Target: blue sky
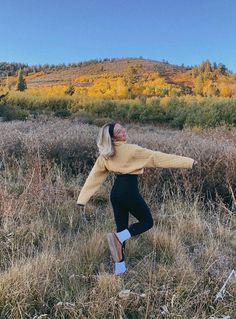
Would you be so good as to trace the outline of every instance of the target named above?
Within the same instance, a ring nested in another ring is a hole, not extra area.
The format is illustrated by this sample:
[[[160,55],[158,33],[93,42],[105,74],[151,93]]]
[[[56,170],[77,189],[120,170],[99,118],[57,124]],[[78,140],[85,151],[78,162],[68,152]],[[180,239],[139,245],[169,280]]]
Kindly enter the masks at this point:
[[[0,26],[1,34],[0,61],[15,62],[22,62],[30,65],[47,63],[52,64],[77,62],[99,58],[140,57],[161,61],[165,59],[172,64],[197,65],[207,58],[212,62],[225,64],[228,69],[236,73],[236,0],[166,0],[162,1],[156,0],[101,0],[97,1],[93,0],[80,1],[72,0],[63,1],[59,0],[8,0],[1,2]]]

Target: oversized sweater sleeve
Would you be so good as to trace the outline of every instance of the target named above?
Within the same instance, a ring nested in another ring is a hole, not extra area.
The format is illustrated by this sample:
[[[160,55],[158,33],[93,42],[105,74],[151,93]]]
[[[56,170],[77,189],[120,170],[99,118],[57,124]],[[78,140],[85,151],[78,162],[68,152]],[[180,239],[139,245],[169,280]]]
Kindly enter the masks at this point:
[[[88,202],[90,198],[100,187],[105,180],[109,172],[105,166],[102,158],[99,154],[99,156],[96,161],[85,182],[81,190],[77,200],[77,204],[80,205],[84,205]]]
[[[170,154],[141,147],[141,146],[137,145],[135,155],[137,161],[141,161],[142,164],[143,162],[143,167],[148,167],[153,168],[151,167],[170,168],[192,168],[194,160],[193,158],[172,154]]]

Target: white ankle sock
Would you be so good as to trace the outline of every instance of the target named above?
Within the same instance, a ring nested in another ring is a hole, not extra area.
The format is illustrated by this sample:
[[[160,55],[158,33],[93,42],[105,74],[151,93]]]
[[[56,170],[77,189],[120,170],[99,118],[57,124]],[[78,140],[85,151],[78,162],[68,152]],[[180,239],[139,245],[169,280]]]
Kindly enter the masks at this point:
[[[131,235],[129,231],[127,230],[129,229],[125,229],[125,230],[118,232],[116,232],[116,234],[122,244],[125,240],[126,240],[132,237],[131,236]]]
[[[126,268],[125,261],[120,261],[122,262],[115,262],[115,272],[116,276],[118,274],[124,273],[126,270]]]

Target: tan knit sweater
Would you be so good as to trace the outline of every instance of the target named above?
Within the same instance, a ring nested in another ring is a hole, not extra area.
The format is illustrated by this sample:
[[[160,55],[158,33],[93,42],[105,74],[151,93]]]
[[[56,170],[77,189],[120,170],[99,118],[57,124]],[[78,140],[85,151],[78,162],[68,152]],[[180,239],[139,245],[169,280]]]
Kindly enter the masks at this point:
[[[105,180],[109,172],[125,174],[142,174],[145,167],[149,168],[153,168],[157,167],[162,168],[192,168],[194,159],[173,154],[169,154],[144,148],[136,144],[130,144],[125,141],[114,141],[115,155],[106,160],[103,156],[99,155],[82,188],[76,203],[79,205],[85,205],[91,197],[100,187]]]

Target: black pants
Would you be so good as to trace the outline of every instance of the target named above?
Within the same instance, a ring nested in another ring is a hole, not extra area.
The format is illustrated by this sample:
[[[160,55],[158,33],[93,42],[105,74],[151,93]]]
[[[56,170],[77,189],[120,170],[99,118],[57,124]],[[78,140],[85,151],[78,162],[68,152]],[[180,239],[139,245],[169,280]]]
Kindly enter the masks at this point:
[[[132,237],[136,235],[140,234],[152,228],[153,224],[153,220],[150,209],[139,192],[138,185],[138,175],[130,174],[125,174],[121,175],[117,175],[113,186],[111,191],[110,198],[113,208],[116,225],[116,231],[119,232],[127,228],[129,231]],[[128,226],[129,218],[129,212],[139,221]],[[124,261],[125,242],[123,242],[123,259]]]

